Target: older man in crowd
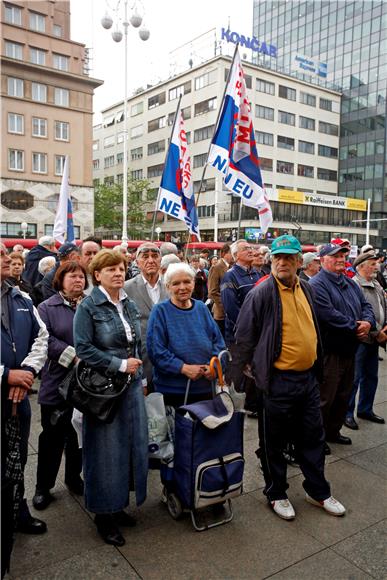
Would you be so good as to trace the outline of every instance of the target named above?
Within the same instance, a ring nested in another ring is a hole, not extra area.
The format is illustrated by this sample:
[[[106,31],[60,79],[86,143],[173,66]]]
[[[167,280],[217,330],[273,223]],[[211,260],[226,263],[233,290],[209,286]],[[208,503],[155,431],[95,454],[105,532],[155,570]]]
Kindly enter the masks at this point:
[[[302,270],[299,275],[300,279],[305,280],[303,281],[308,281],[319,272],[321,266],[320,263],[320,259],[316,253],[310,252],[306,252],[303,256]]]
[[[295,518],[295,511],[287,496],[287,466],[283,451],[291,431],[299,464],[305,478],[303,485],[306,493],[306,501],[336,516],[344,515],[346,508],[331,496],[330,486],[324,475],[324,433],[320,408],[318,378],[321,372],[322,354],[318,325],[309,284],[298,279],[297,272],[302,262],[302,250],[299,241],[294,236],[284,235],[273,241],[271,252],[272,258],[272,274],[248,294],[243,304],[237,321],[235,351],[231,374],[236,377],[249,364],[257,386],[264,398],[259,420],[260,457],[266,485],[264,492],[272,509],[279,517],[289,520]]]
[[[224,244],[220,251],[220,260],[210,269],[208,279],[208,296],[213,302],[213,313],[214,319],[217,324],[218,325],[223,337],[225,336],[225,314],[223,304],[221,298],[221,293],[220,289],[222,280],[225,274],[228,270],[232,262],[232,258],[230,246],[229,244]]]
[[[378,356],[379,346],[387,344],[387,302],[386,295],[376,278],[376,274],[378,266],[378,257],[374,250],[358,255],[353,264],[357,272],[353,279],[359,286],[363,293],[366,300],[371,304],[376,323],[376,329],[370,333],[366,341],[360,343],[357,350],[355,360],[355,378],[344,425],[351,429],[358,430],[358,425],[354,418],[355,403],[356,395],[359,389],[359,398],[356,417],[376,423],[385,424],[385,419],[373,413],[373,405],[378,382],[378,369],[379,361]]]
[[[77,245],[73,243],[67,242],[59,247],[58,252],[59,261],[56,264],[44,277],[41,284],[40,288],[43,300],[45,300],[56,294],[56,290],[53,288],[52,283],[55,275],[60,265],[66,262],[73,261],[73,260],[78,261],[80,260],[80,251]]]
[[[168,298],[168,294],[160,274],[161,257],[159,248],[153,242],[146,242],[137,248],[136,257],[136,262],[140,270],[140,274],[125,283],[124,289],[127,294],[136,304],[140,312],[142,347],[143,372],[148,391],[152,391],[152,377],[153,369],[147,354],[146,345],[147,327],[150,313],[154,305]]]
[[[94,256],[101,250],[101,246],[97,241],[85,239],[80,246],[80,262],[84,267],[86,269],[88,282],[88,288],[83,292],[87,295],[90,294],[94,286],[93,285],[92,278],[89,272],[89,266]]]
[[[327,244],[320,249],[321,271],[309,281],[315,293],[316,310],[322,335],[324,355],[323,377],[320,384],[321,402],[321,407],[326,435],[326,441],[346,445],[352,444],[351,438],[341,435],[340,430],[344,422],[353,385],[355,354],[360,341],[367,340],[370,330],[375,329],[375,321],[372,308],[366,300],[358,285],[350,278],[344,275],[345,265],[345,259],[348,249],[336,244]],[[327,443],[325,449],[326,454],[332,453]]]
[[[23,278],[33,286],[42,280],[43,276],[39,273],[38,268],[39,261],[44,257],[49,256],[56,256],[57,251],[55,239],[51,236],[43,236],[38,241],[38,245],[31,249],[27,256],[23,274]]]

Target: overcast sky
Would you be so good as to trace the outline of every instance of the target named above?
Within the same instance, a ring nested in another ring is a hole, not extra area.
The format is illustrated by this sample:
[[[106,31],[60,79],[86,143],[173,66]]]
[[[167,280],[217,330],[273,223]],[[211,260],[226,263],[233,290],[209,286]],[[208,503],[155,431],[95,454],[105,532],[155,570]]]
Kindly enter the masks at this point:
[[[178,47],[215,27],[220,37],[221,26],[227,27],[230,18],[231,30],[250,36],[252,32],[252,24],[253,4],[252,0],[144,0],[142,4],[145,12],[145,22],[151,33],[149,40],[145,42],[140,39],[137,30],[130,26],[128,37],[128,97],[133,90],[148,83],[153,84],[168,77],[171,71],[170,64],[171,59],[169,53]],[[124,42],[116,44],[111,37],[111,30],[102,29],[100,22],[107,9],[113,17],[114,9],[119,3],[115,0],[71,0],[71,39],[92,48],[91,76],[103,80],[105,84],[96,89],[94,100],[95,124],[101,120],[100,111],[124,98]],[[120,9],[119,14],[123,16],[124,0],[120,0]],[[195,64],[200,64],[199,55],[193,55]],[[133,0],[129,0],[128,6],[133,6]],[[138,4],[142,13],[141,3]]]

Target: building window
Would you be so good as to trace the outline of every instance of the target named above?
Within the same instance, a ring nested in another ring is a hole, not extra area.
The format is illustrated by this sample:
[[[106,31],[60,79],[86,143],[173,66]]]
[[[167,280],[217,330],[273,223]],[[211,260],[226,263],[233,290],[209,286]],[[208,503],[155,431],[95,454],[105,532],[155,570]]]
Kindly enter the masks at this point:
[[[328,146],[319,144],[318,147],[318,155],[326,157],[337,158],[338,156],[338,150],[339,149]]]
[[[322,168],[318,168],[317,171],[317,178],[323,180],[333,181],[337,181],[337,171]]]
[[[283,136],[277,136],[277,147],[282,148],[290,150],[294,150],[295,146],[295,140],[292,138],[287,137]]]
[[[92,146],[92,150],[94,151],[98,151],[99,149],[99,140],[94,140]]]
[[[295,114],[294,114],[279,110],[278,113],[278,122],[284,124],[295,126]]]
[[[65,159],[65,155],[55,155],[55,175],[60,176],[62,176],[63,175]]]
[[[100,166],[100,161],[99,159],[95,159],[94,161],[93,159],[93,170],[98,170]]]
[[[124,156],[123,152],[119,152],[118,154],[117,152],[116,160],[117,164],[122,164],[123,162]]]
[[[10,58],[19,60],[23,60],[23,45],[18,43],[7,41],[5,41],[5,55]]]
[[[151,132],[157,130],[166,126],[167,120],[166,116],[165,116],[152,120],[148,122],[148,132]]]
[[[43,153],[39,153],[33,152],[32,155],[32,172],[35,173],[47,173],[47,154]]]
[[[69,105],[69,90],[67,89],[55,87],[54,92],[54,101],[55,105],[59,106],[68,107]]]
[[[1,231],[0,233],[1,237],[15,238],[16,237],[22,237],[23,231],[21,227],[21,223],[7,222],[9,223],[1,223]],[[37,234],[37,224],[27,224],[28,226],[26,233],[26,238],[36,238]]]
[[[117,174],[116,179],[117,184],[123,184],[123,174]]]
[[[268,158],[262,157],[261,157],[259,161],[260,161],[260,166],[262,170],[271,172],[273,169],[273,160]]]
[[[8,169],[12,171],[24,171],[24,151],[22,150],[10,149],[8,151]]]
[[[24,81],[21,79],[10,77],[8,77],[7,81],[7,92],[8,96],[19,97],[23,97],[24,95]]]
[[[12,113],[8,113],[8,132],[11,133],[20,134],[24,134],[24,116],[20,114]]]
[[[217,101],[216,96],[212,98],[208,99],[195,104],[194,111],[194,115],[195,117],[216,109],[217,105]]]
[[[137,170],[131,171],[131,176],[132,180],[142,180],[143,178],[143,169],[139,169]],[[149,170],[148,172],[148,177],[149,175]]]
[[[149,98],[148,101],[148,109],[156,108],[157,107],[163,104],[165,104],[166,100],[166,94],[167,93],[163,92]]]
[[[312,154],[314,155],[315,148],[314,143],[310,142],[306,142],[301,140],[299,140],[298,145],[298,151],[302,153]]]
[[[274,95],[275,93],[275,84],[271,82],[265,81],[260,79],[256,79],[256,90],[267,94]]]
[[[202,185],[201,192],[209,191],[213,191],[215,188],[215,178],[207,178],[209,179],[204,179]],[[194,193],[198,193],[200,187],[201,181],[194,181],[193,185],[193,189]]]
[[[259,105],[256,105],[255,110],[255,115],[256,117],[264,119],[273,121],[274,119],[274,109],[267,107]]]
[[[47,102],[47,86],[43,84],[32,82],[31,85],[31,96],[32,100],[39,102]]]
[[[201,128],[194,131],[194,142],[197,142],[208,139],[211,139],[213,135],[215,126],[211,125],[206,127]]]
[[[182,109],[182,115],[184,120],[186,120],[190,118],[191,116],[191,108],[190,106]]]
[[[137,138],[143,135],[144,130],[142,124],[131,128],[130,133],[130,138],[133,139]]]
[[[193,158],[193,166],[194,168],[203,167],[205,164],[207,160],[207,153],[203,153],[205,154],[195,155]]]
[[[131,106],[131,110],[130,115],[132,117],[140,114],[143,113],[143,105],[144,105],[143,101],[140,101],[140,102],[132,104]]]
[[[315,121],[314,119],[302,116],[300,116],[299,119],[299,127],[304,129],[313,130],[314,132],[315,128]]]
[[[114,185],[114,176],[106,176],[104,179],[104,185],[109,186]]]
[[[35,137],[47,137],[47,120],[43,118],[32,117],[32,136]]]
[[[114,155],[110,155],[112,156],[105,157],[104,160],[104,169],[109,168],[114,166]]]
[[[131,152],[131,160],[139,160],[143,158],[143,148],[141,147],[137,147],[139,148],[132,149]]]
[[[279,97],[294,101],[296,101],[296,90],[292,88],[287,87],[283,85],[279,85]]]
[[[99,187],[100,183],[100,179],[99,178],[95,178],[94,180],[93,178],[93,187],[95,188]]]
[[[319,105],[321,109],[329,111],[332,111],[332,104],[333,104],[332,100],[331,100],[324,98],[320,98]]]
[[[52,224],[45,224],[44,229],[44,235],[47,235],[52,236],[54,227]],[[73,225],[74,231],[75,240],[76,239],[81,239],[81,237],[80,226]],[[99,185],[99,180],[95,180],[94,179],[93,184],[94,187],[94,181],[98,181],[98,184],[95,185]],[[74,201],[73,199],[73,203],[74,205]],[[36,238],[36,233],[35,236]]]
[[[214,68],[214,70],[208,72],[200,76],[195,78],[195,90],[198,90],[205,87],[215,83],[217,79],[217,72]]]
[[[297,173],[298,176],[313,178],[314,176],[314,167],[312,166],[308,166],[300,164],[298,164]]]
[[[22,22],[22,10],[20,7],[10,4],[5,4],[5,20],[7,23],[16,25],[21,26]]]
[[[34,12],[30,12],[29,17],[29,23],[30,29],[39,32],[45,32],[45,16],[41,14]]]
[[[301,91],[299,101],[300,99],[300,103],[310,106],[315,107],[316,105],[316,96],[313,95],[308,93],[304,92]]]
[[[161,152],[165,151],[165,140],[162,140],[148,144],[147,152],[148,156]]]
[[[55,139],[58,140],[65,141],[69,141],[69,123],[67,122],[59,121],[55,121]]]
[[[274,135],[266,132],[259,131],[255,131],[255,136],[257,144],[261,144],[269,146],[273,146],[274,144]]]
[[[150,178],[154,178],[162,175],[164,166],[164,164],[159,164],[157,165],[148,167],[147,172],[147,177]]]
[[[294,164],[292,163],[287,162],[283,161],[277,161],[277,173],[290,174],[294,174]]]
[[[69,63],[70,59],[68,56],[59,54],[53,53],[53,68],[63,71],[68,71],[69,69]]]
[[[338,136],[338,127],[337,125],[325,122],[319,121],[319,132],[335,136]]]
[[[1,194],[1,204],[8,209],[13,210],[19,210],[26,211],[34,206],[34,196],[23,190],[7,190]]]
[[[62,37],[63,32],[62,30],[62,26],[58,25],[59,24],[54,24],[53,27],[53,35],[57,37]]]
[[[114,146],[115,142],[115,137],[116,136],[113,135],[105,137],[103,142],[104,148],[108,148],[109,147]]]
[[[188,81],[188,82],[173,88],[169,90],[169,101],[175,100],[177,98],[182,95],[187,94],[191,92],[191,81]]]
[[[34,48],[30,47],[30,62],[33,64],[45,66],[45,62],[46,52],[37,48]]]

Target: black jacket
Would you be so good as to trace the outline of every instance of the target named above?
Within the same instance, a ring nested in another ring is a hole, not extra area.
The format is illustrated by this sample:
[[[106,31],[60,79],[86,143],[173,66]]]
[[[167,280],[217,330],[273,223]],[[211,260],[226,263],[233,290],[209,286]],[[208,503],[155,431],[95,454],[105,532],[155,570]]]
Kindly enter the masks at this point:
[[[270,392],[270,384],[275,360],[279,357],[282,347],[282,306],[277,283],[271,274],[270,277],[250,291],[243,304],[236,324],[236,346],[230,372],[232,379],[236,385],[240,381],[240,377],[246,364],[251,364],[256,384],[259,390],[266,392]],[[319,329],[313,301],[312,291],[308,283],[300,280],[301,287],[307,299],[311,309],[318,339],[317,352],[317,358],[314,369],[317,378],[321,379],[322,363],[322,347]]]
[[[55,253],[52,252],[45,247],[38,244],[38,245],[31,249],[26,258],[25,268],[22,275],[23,279],[29,282],[33,286],[39,282],[43,277],[38,270],[39,261],[44,257],[50,256],[57,257]]]

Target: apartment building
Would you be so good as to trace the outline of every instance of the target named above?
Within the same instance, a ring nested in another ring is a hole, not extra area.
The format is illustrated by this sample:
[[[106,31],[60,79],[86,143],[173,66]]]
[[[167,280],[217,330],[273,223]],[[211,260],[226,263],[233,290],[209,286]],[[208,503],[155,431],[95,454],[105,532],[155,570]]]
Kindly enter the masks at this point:
[[[285,232],[297,232],[303,242],[321,243],[331,236],[351,237],[353,243],[361,244],[365,238],[364,224],[352,221],[365,218],[366,205],[364,200],[338,197],[338,161],[340,110],[340,93],[307,83],[284,74],[244,63],[246,81],[253,112],[255,133],[265,187],[269,188],[275,222],[269,236],[278,235]],[[178,99],[180,95],[192,160],[195,193],[198,191],[210,144],[217,118],[231,61],[228,57],[218,56],[154,86],[139,90],[128,101],[128,155],[129,173],[133,179],[147,178],[151,181],[153,188],[149,197],[149,215],[153,212]],[[93,129],[93,184],[121,182],[123,177],[124,108],[122,101],[102,111],[104,121]],[[208,166],[198,204],[199,223],[203,238],[209,240],[214,239],[215,187],[218,194],[218,220],[220,240],[234,239],[238,225],[239,199],[230,195],[213,169]],[[159,213],[159,224],[167,239],[186,239],[186,231],[183,223]],[[259,235],[259,222],[256,210],[243,207],[241,226],[243,235]]]
[[[103,82],[88,77],[87,52],[84,45],[70,40],[70,1],[42,1],[1,2],[1,23],[2,27],[1,56],[2,75],[1,80],[3,143],[1,158],[1,204],[2,208],[1,237],[21,237],[21,222],[27,223],[26,236],[35,238],[52,232],[59,194],[65,156],[70,156],[70,185],[74,208],[74,220],[76,237],[83,237],[92,233],[94,225],[94,191],[92,185],[92,113],[93,91]]]

